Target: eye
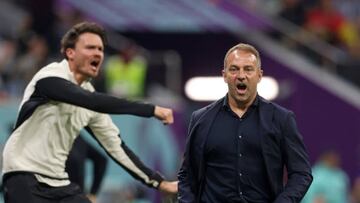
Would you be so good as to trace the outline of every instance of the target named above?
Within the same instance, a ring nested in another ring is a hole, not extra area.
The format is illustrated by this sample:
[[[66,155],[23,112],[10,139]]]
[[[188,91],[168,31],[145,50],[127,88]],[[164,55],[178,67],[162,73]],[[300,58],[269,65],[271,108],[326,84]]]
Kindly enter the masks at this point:
[[[250,66],[246,67],[243,69],[247,72],[251,72],[254,71],[254,67]]]
[[[237,71],[238,69],[237,68],[232,66],[233,67],[229,67],[229,72],[233,73]]]

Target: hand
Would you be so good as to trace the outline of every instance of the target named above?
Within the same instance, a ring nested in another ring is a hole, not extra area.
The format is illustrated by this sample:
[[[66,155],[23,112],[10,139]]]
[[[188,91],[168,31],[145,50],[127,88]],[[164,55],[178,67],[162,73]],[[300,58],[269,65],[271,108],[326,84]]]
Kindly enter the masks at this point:
[[[96,203],[96,195],[92,194],[87,194],[88,199],[92,202],[90,203]]]
[[[163,122],[163,124],[167,125],[168,124],[172,124],[174,121],[172,109],[161,107],[159,106],[155,106],[154,112],[154,116],[159,120]]]
[[[315,203],[325,203],[326,201],[324,197],[322,196],[319,196],[315,197],[316,198],[312,201]]]
[[[159,188],[160,191],[166,194],[177,194],[178,190],[178,181],[165,181],[165,180],[161,182]]]

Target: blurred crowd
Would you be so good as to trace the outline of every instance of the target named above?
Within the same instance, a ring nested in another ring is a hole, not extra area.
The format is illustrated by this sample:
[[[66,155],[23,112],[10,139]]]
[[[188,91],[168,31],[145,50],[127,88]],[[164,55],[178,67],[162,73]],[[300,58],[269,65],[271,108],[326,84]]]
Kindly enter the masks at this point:
[[[7,18],[2,18],[6,20],[0,24],[8,25],[0,28],[0,101],[15,97],[19,97],[22,93],[26,85],[37,70],[49,63],[53,58],[60,57],[59,50],[59,46],[56,42],[59,38],[62,29],[67,27],[78,21],[76,13],[72,13],[64,9],[58,9],[54,13],[55,9],[40,9],[43,8],[53,8],[56,1],[42,1],[37,0],[33,1],[16,1],[12,2],[2,1],[1,12],[6,13],[8,17],[13,13],[18,13],[8,22],[6,22]],[[55,33],[59,33],[57,36]]]
[[[319,38],[339,48],[351,53],[354,48],[359,46],[360,40],[359,36],[360,26],[360,2],[353,0],[319,0],[315,1],[297,0],[282,0],[282,6],[279,8],[278,15],[314,34]]]
[[[77,23],[90,18],[77,10],[69,7],[60,0],[54,1],[43,1],[39,0],[29,1],[23,1],[19,0],[11,3],[16,2],[17,7],[3,6],[1,10],[5,10],[14,9],[9,13],[14,12],[22,13],[17,20],[12,20],[16,23],[6,29],[0,29],[0,103],[9,99],[21,96],[26,85],[37,71],[52,61],[57,61],[62,60],[59,49],[60,37],[68,28]],[[147,71],[147,61],[142,55],[141,49],[135,42],[129,41],[121,49],[106,53],[112,55],[105,58],[103,71],[98,79],[93,82],[99,91],[106,91],[118,96],[139,97],[144,97],[144,87]],[[1,3],[6,4],[6,1]]]
[[[292,50],[303,55],[318,66],[333,73],[337,74],[355,85],[360,86],[360,1],[356,0],[261,0],[237,0],[244,5],[251,9],[261,13],[258,15],[271,16],[274,21],[273,29],[269,31],[270,36],[279,41]]]
[[[269,1],[263,0],[238,0],[242,3],[246,2],[248,6],[267,8],[268,12],[285,20],[301,28],[296,34],[292,34],[292,39],[282,33],[272,33],[275,37],[294,50],[305,55],[320,66],[332,67],[331,70],[347,79],[355,85],[360,85],[360,0],[273,0]],[[49,62],[60,57],[59,52],[59,42],[61,34],[70,26],[85,19],[90,19],[79,11],[69,6],[62,0],[43,1],[39,0],[28,1],[22,0],[11,1],[11,5],[16,5],[16,9],[3,1],[0,6],[0,14],[8,17],[12,13],[17,13],[16,17],[6,18],[0,25],[3,29],[0,29],[0,101],[19,96],[27,83],[34,73]],[[106,57],[110,60],[105,61],[103,77],[96,81],[99,91],[107,91],[119,95],[123,94],[133,97],[144,96],[144,85],[147,72],[147,63],[136,44],[130,43],[112,57]],[[336,48],[340,52],[332,52],[325,47],[317,46],[313,39],[325,42]],[[317,53],[312,52],[317,49]]]
[[[318,0],[314,1],[304,0],[279,0],[279,6],[273,11],[281,18],[288,21],[302,29],[294,35],[296,39],[307,45],[305,46],[286,37],[280,38],[290,46],[306,55],[320,66],[328,66],[328,69],[344,77],[354,84],[360,86],[360,1],[356,0]],[[310,49],[316,49],[317,43],[314,41],[323,41],[331,45],[339,51],[333,52],[325,47],[319,47],[316,54]]]

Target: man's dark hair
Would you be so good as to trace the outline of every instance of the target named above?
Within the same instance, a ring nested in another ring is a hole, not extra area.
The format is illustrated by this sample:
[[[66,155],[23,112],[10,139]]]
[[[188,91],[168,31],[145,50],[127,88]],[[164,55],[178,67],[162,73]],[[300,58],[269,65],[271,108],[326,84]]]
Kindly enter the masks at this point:
[[[97,34],[101,38],[104,45],[105,46],[107,42],[107,40],[104,28],[97,24],[92,22],[82,22],[73,26],[63,37],[61,41],[61,52],[66,59],[68,59],[67,55],[66,54],[66,50],[69,48],[75,48],[75,45],[80,35],[84,33],[90,33]]]

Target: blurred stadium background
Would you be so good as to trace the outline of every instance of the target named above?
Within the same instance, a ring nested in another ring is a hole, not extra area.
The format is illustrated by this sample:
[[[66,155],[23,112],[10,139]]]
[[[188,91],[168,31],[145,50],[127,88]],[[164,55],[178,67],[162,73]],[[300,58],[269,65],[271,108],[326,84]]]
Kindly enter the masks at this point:
[[[169,179],[176,179],[176,174],[180,164],[185,143],[188,120],[192,111],[207,104],[210,100],[197,100],[190,96],[197,87],[184,88],[193,77],[220,77],[225,52],[232,46],[240,42],[250,43],[257,47],[262,55],[264,75],[275,81],[275,87],[266,85],[265,93],[278,88],[272,100],[294,111],[313,165],[322,152],[332,148],[341,156],[341,167],[351,179],[347,193],[351,194],[351,186],[360,174],[360,29],[360,1],[354,0],[169,0],[0,0],[0,146],[6,141],[12,124],[16,119],[17,109],[24,86],[34,73],[45,64],[54,60],[61,60],[59,49],[59,41],[66,30],[74,24],[83,20],[94,21],[103,25],[108,32],[109,41],[102,73],[99,78],[93,81],[98,90],[109,93],[148,101],[174,108],[176,123],[171,126],[162,126],[159,122],[128,116],[113,116],[125,141],[148,165],[159,170]],[[98,199],[98,203],[119,202],[170,202],[175,201],[173,197],[166,197],[143,186],[110,160]],[[124,78],[139,88],[137,93],[124,88],[119,78],[111,77],[111,60],[118,57],[142,59],[136,64],[144,70],[133,78]],[[200,91],[215,94],[214,86],[201,86]],[[91,179],[91,163],[86,174],[88,185]],[[94,146],[99,147],[89,136],[85,136]],[[221,88],[226,87],[224,83],[220,83]]]

